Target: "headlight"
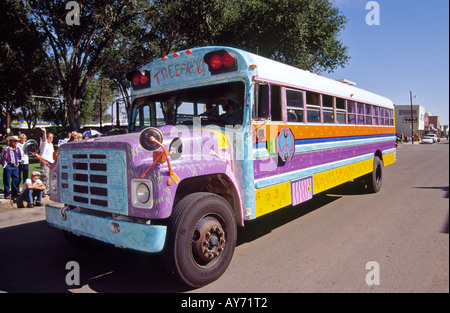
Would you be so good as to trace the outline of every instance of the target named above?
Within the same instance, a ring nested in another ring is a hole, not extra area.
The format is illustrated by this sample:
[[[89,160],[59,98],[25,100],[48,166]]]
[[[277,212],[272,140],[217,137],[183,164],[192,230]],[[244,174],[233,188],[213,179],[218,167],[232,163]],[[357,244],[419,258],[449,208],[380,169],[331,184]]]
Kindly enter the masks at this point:
[[[137,200],[141,203],[147,203],[149,199],[150,195],[150,191],[147,185],[143,183],[140,183],[137,188],[136,191]]]
[[[147,179],[148,180],[139,179],[135,179],[131,181],[132,199],[132,203],[134,207],[150,209],[153,205],[153,190],[151,181]]]

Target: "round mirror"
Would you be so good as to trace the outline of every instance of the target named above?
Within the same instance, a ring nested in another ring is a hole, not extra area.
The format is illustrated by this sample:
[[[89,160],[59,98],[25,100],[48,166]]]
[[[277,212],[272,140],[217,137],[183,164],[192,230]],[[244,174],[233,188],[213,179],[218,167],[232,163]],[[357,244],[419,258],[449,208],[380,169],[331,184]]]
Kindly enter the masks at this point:
[[[157,129],[152,127],[148,127],[142,131],[139,137],[139,142],[143,149],[147,150],[148,151],[154,151],[158,149],[159,145],[151,140],[150,141],[150,137],[154,137],[155,139],[161,143],[162,143],[163,139],[163,136],[161,132]]]
[[[39,149],[39,146],[37,142],[33,139],[30,139],[24,143],[23,150],[26,155],[31,156],[34,154],[32,153],[38,153]]]
[[[180,159],[183,151],[183,144],[181,139],[179,138],[174,138],[171,143],[169,147],[169,152],[170,156],[173,160],[177,160]]]

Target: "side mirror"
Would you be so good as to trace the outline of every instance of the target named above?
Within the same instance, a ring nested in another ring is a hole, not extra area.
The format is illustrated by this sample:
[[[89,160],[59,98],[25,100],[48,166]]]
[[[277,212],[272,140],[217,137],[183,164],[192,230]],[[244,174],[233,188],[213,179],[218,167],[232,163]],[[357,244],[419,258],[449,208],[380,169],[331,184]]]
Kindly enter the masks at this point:
[[[26,155],[31,156],[39,152],[39,146],[37,142],[33,139],[30,139],[24,143],[23,150]]]
[[[163,142],[163,136],[161,132],[157,129],[152,127],[148,127],[141,132],[139,138],[139,142],[143,149],[149,151],[153,151],[157,150],[160,146],[156,143],[151,140],[150,141],[150,137],[154,137],[155,139],[161,143]]]

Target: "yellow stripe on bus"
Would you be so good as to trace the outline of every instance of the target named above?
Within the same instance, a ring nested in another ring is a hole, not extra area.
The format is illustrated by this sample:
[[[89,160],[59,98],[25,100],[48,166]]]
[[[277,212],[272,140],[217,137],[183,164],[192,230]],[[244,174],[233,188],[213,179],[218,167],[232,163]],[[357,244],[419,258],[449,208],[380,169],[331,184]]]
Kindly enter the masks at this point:
[[[373,171],[373,158],[366,160],[351,164],[338,168],[327,171],[313,175],[313,188],[314,194],[316,194],[326,190],[337,186],[347,182],[353,179],[364,175]]]
[[[343,166],[342,167],[326,171],[313,175],[313,193],[316,194],[344,183],[373,171],[373,160],[371,157],[370,159]],[[291,188],[291,182],[289,181],[277,185],[255,190],[255,213],[256,217],[264,215],[282,208],[291,205],[292,201]],[[390,162],[392,158],[391,154],[383,156],[389,158]]]
[[[396,153],[394,152],[392,153],[388,153],[390,154],[383,155],[383,165],[386,166],[390,165],[394,163],[395,163],[396,155]]]
[[[256,217],[272,212],[276,210],[287,206],[291,204],[291,194],[290,181],[287,182],[255,191],[255,211]]]

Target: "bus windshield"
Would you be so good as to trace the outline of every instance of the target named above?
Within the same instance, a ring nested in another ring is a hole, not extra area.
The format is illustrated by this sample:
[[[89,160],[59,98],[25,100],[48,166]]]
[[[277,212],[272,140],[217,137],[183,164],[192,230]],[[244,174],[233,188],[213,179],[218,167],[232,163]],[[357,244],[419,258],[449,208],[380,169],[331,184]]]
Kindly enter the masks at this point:
[[[234,82],[217,85],[212,85],[188,89],[178,90],[170,92],[138,98],[133,102],[130,119],[129,131],[139,131],[147,127],[151,126],[178,125],[176,124],[192,125],[195,117],[203,125],[213,124],[221,126],[230,125],[241,125],[242,123],[244,96],[245,85],[241,82]]]

